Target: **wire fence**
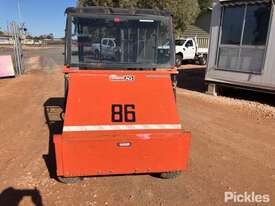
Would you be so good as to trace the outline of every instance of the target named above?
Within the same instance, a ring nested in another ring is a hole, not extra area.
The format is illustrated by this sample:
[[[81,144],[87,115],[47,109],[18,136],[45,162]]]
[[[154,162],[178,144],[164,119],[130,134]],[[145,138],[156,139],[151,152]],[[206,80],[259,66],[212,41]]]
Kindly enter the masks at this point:
[[[12,22],[8,25],[9,29],[9,33],[10,32],[12,36],[13,50],[13,57],[15,74],[18,76],[18,75],[22,75],[24,72],[25,71],[23,63],[23,53],[21,41],[21,30],[19,26],[16,22]]]

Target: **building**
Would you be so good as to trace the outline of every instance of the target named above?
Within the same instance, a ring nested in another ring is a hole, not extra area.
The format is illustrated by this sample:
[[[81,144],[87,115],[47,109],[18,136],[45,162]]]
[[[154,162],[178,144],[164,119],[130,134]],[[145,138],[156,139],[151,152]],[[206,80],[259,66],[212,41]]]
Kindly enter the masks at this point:
[[[11,34],[7,33],[4,33],[0,35],[0,45],[9,45],[13,44],[13,42]]]
[[[275,29],[274,0],[214,0],[211,24],[209,55],[207,70],[205,79],[208,83],[209,92],[216,94],[216,89],[218,85],[239,87],[247,89],[275,92]]]
[[[186,38],[191,37],[197,37],[199,46],[201,48],[208,48],[209,39],[210,25],[211,21],[211,17],[212,9],[209,8],[201,13],[199,17],[197,18],[195,23],[194,24],[187,27],[187,28],[182,35],[182,37]]]

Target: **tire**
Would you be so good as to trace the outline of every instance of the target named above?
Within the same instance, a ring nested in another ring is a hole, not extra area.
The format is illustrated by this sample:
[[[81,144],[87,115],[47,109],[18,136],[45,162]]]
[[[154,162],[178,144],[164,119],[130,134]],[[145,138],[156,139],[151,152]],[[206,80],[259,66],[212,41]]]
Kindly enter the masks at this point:
[[[177,54],[175,60],[176,67],[180,67],[182,65],[183,57],[179,54]]]
[[[177,177],[181,175],[181,172],[179,171],[176,171],[172,172],[164,172],[159,174],[159,177],[163,179],[172,179]]]
[[[100,59],[100,55],[98,50],[95,50],[95,60],[99,60]]]
[[[116,53],[115,51],[114,61],[120,62],[119,61],[121,60],[121,56],[119,51],[117,51]]]
[[[204,57],[199,58],[199,64],[202,65],[206,65],[207,63],[207,56],[205,55],[202,56]]]
[[[177,81],[177,75],[176,74],[172,74],[171,77],[172,84],[174,96],[176,100],[176,95]]]
[[[79,177],[66,177],[58,176],[57,178],[59,182],[66,184],[72,184],[77,183],[83,180],[85,178]]]

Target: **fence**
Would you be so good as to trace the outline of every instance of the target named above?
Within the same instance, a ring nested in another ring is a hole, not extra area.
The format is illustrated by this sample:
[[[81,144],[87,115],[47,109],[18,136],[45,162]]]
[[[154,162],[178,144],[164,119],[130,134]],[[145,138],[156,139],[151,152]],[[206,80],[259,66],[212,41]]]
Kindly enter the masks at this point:
[[[208,38],[204,38],[198,37],[197,40],[199,49],[200,48],[208,48],[209,43],[209,39]]]
[[[13,58],[15,74],[17,75],[21,75],[24,73],[23,58],[23,54],[21,42],[21,31],[17,23],[15,22],[11,22],[9,26],[9,30],[12,36],[13,48]]]

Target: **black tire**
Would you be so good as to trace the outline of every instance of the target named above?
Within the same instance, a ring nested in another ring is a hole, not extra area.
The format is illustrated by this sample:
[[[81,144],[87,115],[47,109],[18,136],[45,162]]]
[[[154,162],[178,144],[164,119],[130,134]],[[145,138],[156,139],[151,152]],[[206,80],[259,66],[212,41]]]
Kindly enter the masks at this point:
[[[181,172],[179,171],[176,171],[172,172],[164,172],[159,174],[159,177],[163,179],[172,179],[177,177],[181,175]]]
[[[178,54],[177,53],[175,60],[176,67],[180,67],[182,64],[183,59],[182,55]]]
[[[77,183],[83,180],[85,178],[81,177],[66,177],[58,176],[57,178],[59,182],[66,184],[72,184]]]
[[[177,75],[176,74],[172,74],[171,77],[173,90],[174,96],[176,100],[176,95],[177,81]]]
[[[121,56],[119,51],[115,52],[115,55],[114,60],[119,62],[121,60]]]
[[[95,50],[95,60],[99,60],[100,58],[100,54],[98,50]]]
[[[64,120],[65,112],[63,110],[60,114],[60,118],[63,122]]]
[[[205,55],[202,56],[204,57],[199,58],[199,64],[202,65],[206,65],[207,63],[207,56]]]

